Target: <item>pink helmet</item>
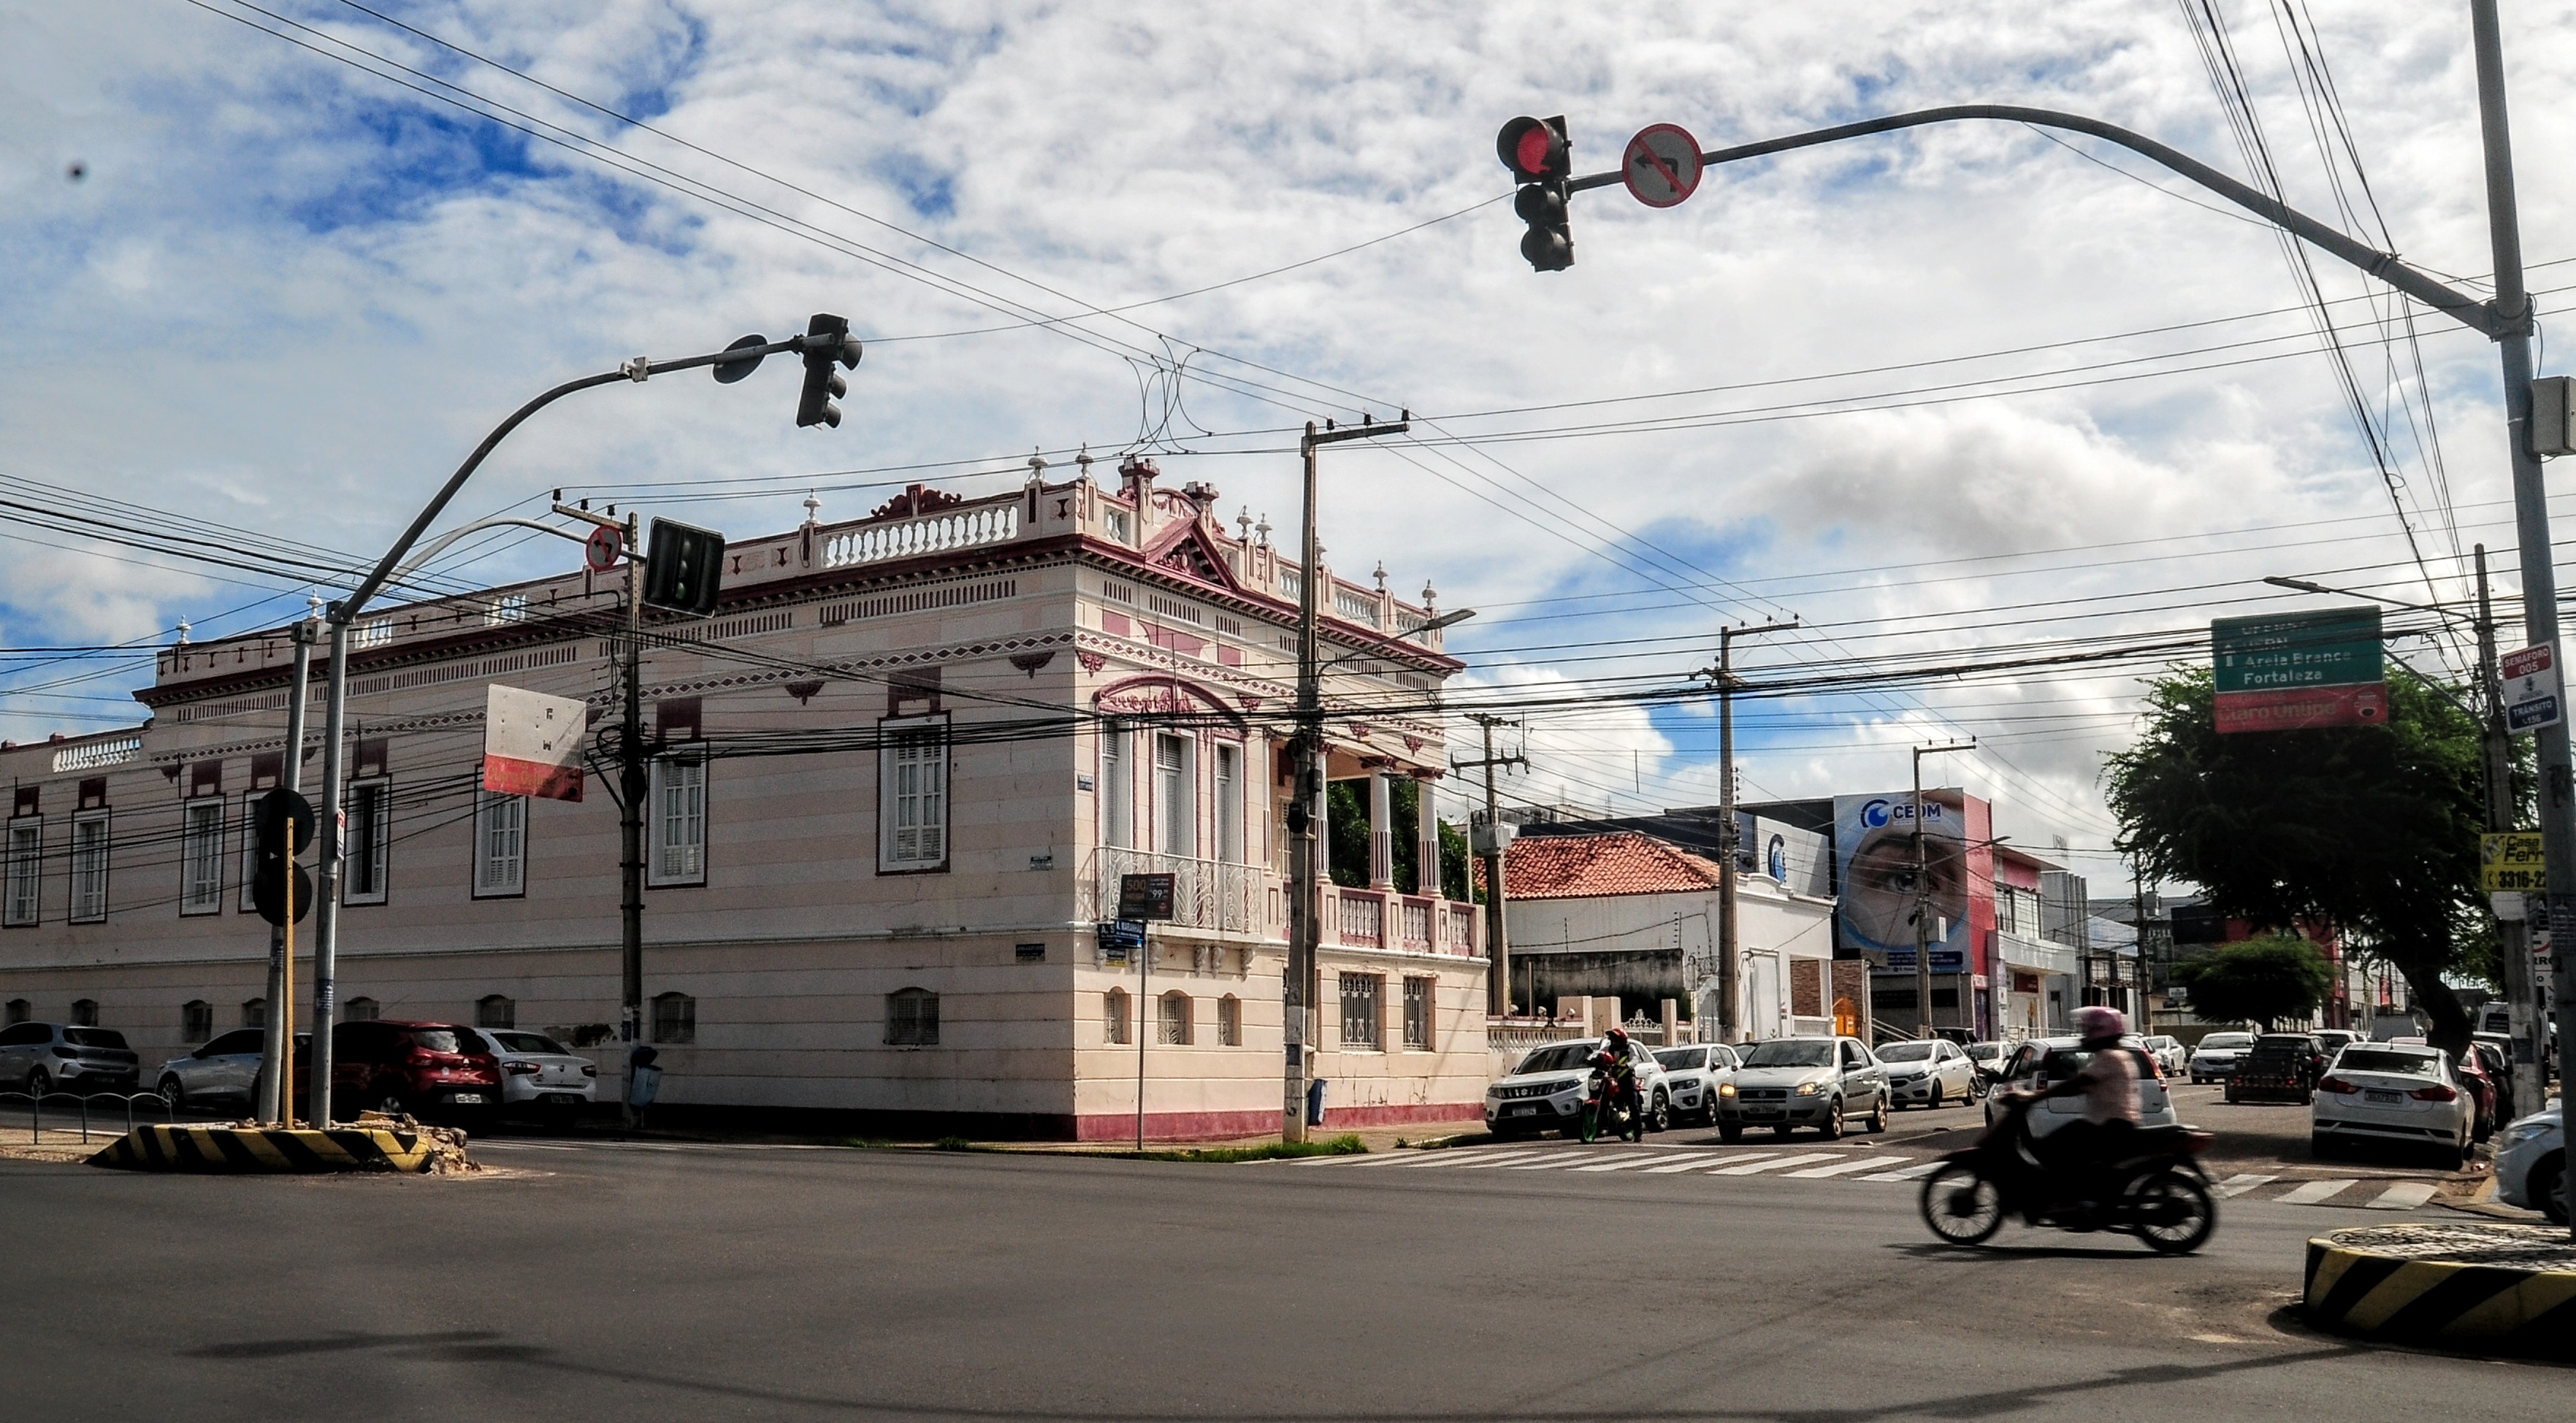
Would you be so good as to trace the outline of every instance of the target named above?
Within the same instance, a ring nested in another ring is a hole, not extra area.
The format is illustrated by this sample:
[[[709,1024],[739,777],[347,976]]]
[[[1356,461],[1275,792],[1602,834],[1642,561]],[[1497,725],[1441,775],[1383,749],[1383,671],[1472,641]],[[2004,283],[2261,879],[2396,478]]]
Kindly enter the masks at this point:
[[[2104,1006],[2088,1006],[2077,1009],[2072,1016],[2072,1023],[2079,1036],[2086,1041],[2117,1037],[2125,1033],[2125,1017],[2119,1009]]]

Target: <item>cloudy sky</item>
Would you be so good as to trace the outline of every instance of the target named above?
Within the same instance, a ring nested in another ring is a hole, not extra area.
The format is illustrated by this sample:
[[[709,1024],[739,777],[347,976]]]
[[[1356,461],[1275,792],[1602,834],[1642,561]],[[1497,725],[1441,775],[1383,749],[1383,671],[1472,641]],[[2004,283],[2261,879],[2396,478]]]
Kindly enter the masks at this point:
[[[368,0],[0,0],[0,555],[0,632],[9,648],[153,644],[277,621],[301,609],[305,585],[126,545],[265,537],[341,556],[379,549],[484,430],[533,391],[637,353],[676,356],[841,311],[870,343],[838,431],[794,429],[789,370],[730,387],[683,376],[580,396],[512,438],[454,516],[537,510],[554,487],[754,533],[793,525],[808,489],[846,518],[911,478],[991,491],[1031,453],[1154,451],[1168,479],[1214,482],[1228,510],[1293,521],[1295,425],[1410,408],[1420,443],[1329,455],[1322,532],[1334,567],[1481,612],[1451,637],[1483,687],[1524,687],[1560,707],[1534,720],[1517,797],[1629,809],[1714,801],[1715,725],[1702,706],[1584,706],[1584,694],[1674,686],[1711,661],[1719,623],[1800,617],[1806,629],[1741,644],[1754,683],[2095,650],[2299,600],[2258,581],[2293,574],[2408,598],[2462,596],[2465,550],[2483,540],[2515,587],[2493,350],[2439,316],[2406,313],[2325,257],[2309,263],[2346,358],[2328,354],[2307,287],[2269,229],[2106,143],[1997,123],[1958,124],[1717,168],[1679,210],[1648,211],[1614,187],[1575,199],[1576,267],[1542,277],[1523,264],[1493,132],[1514,113],[1566,114],[1581,171],[1611,168],[1629,132],[1669,120],[1714,148],[1901,110],[1982,100],[2079,111],[2158,137],[2239,176],[2267,169],[2297,207],[2466,283],[2489,271],[2465,5],[2414,0],[1895,0],[1637,5],[602,3]],[[2002,831],[2116,882],[2097,774],[2130,733],[2138,662],[1762,697],[1740,719],[1748,795],[1901,787],[1910,744],[1976,736],[1947,774],[1998,800]],[[2553,156],[2576,144],[2576,5],[2513,3],[2505,21],[2532,286],[2576,288],[2576,194]],[[130,723],[131,656],[10,657],[0,718],[16,737]],[[560,546],[503,541],[448,571],[495,581],[555,567]],[[2429,669],[2455,653],[2423,640],[2397,648]]]

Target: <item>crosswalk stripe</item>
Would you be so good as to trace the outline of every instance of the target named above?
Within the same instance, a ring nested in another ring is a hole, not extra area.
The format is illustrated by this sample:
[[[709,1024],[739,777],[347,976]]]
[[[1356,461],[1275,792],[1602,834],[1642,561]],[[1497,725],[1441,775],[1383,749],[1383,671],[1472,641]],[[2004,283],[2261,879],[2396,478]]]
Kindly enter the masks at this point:
[[[1605,1172],[1625,1170],[1650,1164],[1665,1159],[1659,1155],[1633,1155],[1622,1158],[1577,1168],[1581,1172]]]
[[[2236,1196],[2278,1179],[2276,1175],[2239,1174],[2230,1177],[2210,1188],[2213,1196],[2224,1198]]]
[[[1665,1164],[1652,1167],[1641,1174],[1666,1174],[1693,1170],[1717,1160],[1729,1159],[1719,1153],[1697,1152]]]
[[[1911,1180],[1928,1175],[1945,1163],[1935,1160],[1893,1171],[1879,1172],[1862,1176],[1855,1179],[1870,1182],[1897,1182]]]
[[[1518,1152],[1494,1156],[1470,1163],[1465,1169],[1485,1169],[1508,1166],[1550,1157],[1563,1157],[1567,1161],[1582,1160],[1584,1155],[1569,1145],[1531,1152]]]
[[[1551,1154],[1553,1158],[1507,1165],[1504,1169],[1525,1170],[1555,1169],[1574,1165],[1589,1160],[1597,1159],[1597,1154],[1569,1150]]]
[[[1726,1166],[1706,1173],[1715,1176],[1751,1175],[1790,1166],[1834,1159],[1837,1154],[1829,1152],[1799,1154]]]
[[[1529,1159],[1546,1153],[1524,1149],[1497,1151],[1464,1151],[1446,1150],[1427,1153],[1424,1158],[1402,1163],[1404,1169],[1419,1169],[1461,1166],[1493,1161]]]
[[[2367,1203],[2367,1209],[2408,1210],[2418,1208],[2430,1200],[2437,1190],[2435,1183],[2419,1182],[2404,1182],[2391,1187],[2376,1198]]]
[[[1907,1160],[1902,1156],[1877,1156],[1842,1162],[1827,1166],[1816,1167],[1789,1172],[1788,1177],[1800,1179],[1833,1177],[1877,1167],[1882,1167]]]
[[[2275,1199],[2278,1203],[2297,1205],[2320,1204],[2350,1187],[2360,1183],[2355,1179],[2345,1178],[2312,1181],[2284,1193]]]

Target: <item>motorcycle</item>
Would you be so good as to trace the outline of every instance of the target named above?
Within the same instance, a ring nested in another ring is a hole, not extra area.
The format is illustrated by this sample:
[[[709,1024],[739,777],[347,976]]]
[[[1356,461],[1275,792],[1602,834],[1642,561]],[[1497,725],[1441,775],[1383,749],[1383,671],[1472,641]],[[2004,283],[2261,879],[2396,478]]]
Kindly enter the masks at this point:
[[[1605,1054],[1592,1060],[1587,1081],[1585,1101],[1578,1117],[1578,1134],[1581,1141],[1588,1144],[1596,1140],[1605,1130],[1614,1137],[1627,1135],[1635,1124],[1636,1110],[1624,1100],[1617,1088],[1611,1066]]]
[[[2121,1157],[2098,1166],[2089,1179],[2107,1199],[2090,1201],[2070,1192],[2076,1172],[2046,1165],[2035,1152],[2027,1120],[2035,1098],[1997,1096],[2004,1109],[1974,1145],[1952,1153],[1923,1182],[1919,1203],[1922,1217],[1935,1236],[1951,1245],[1976,1246],[1993,1237],[2008,1216],[2019,1215],[2031,1227],[2052,1226],[2082,1232],[2109,1230],[2133,1235],[2158,1254],[2181,1255],[2197,1250],[2213,1232],[2217,1218],[2208,1174],[2196,1158],[2215,1140],[2212,1134],[2181,1126],[2137,1128]]]

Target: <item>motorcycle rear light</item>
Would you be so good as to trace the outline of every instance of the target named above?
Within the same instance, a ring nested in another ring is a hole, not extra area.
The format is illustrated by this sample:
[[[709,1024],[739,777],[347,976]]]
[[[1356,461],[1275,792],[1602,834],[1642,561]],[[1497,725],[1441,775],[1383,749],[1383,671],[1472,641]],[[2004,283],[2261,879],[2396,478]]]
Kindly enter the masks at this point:
[[[2409,1096],[2416,1100],[2438,1102],[2446,1102],[2456,1100],[2459,1094],[2455,1089],[2447,1085],[2438,1084],[2410,1091]]]
[[[2319,1091],[2338,1094],[2351,1094],[2361,1090],[2359,1085],[2348,1080],[2330,1074],[2320,1079],[2316,1086]]]

